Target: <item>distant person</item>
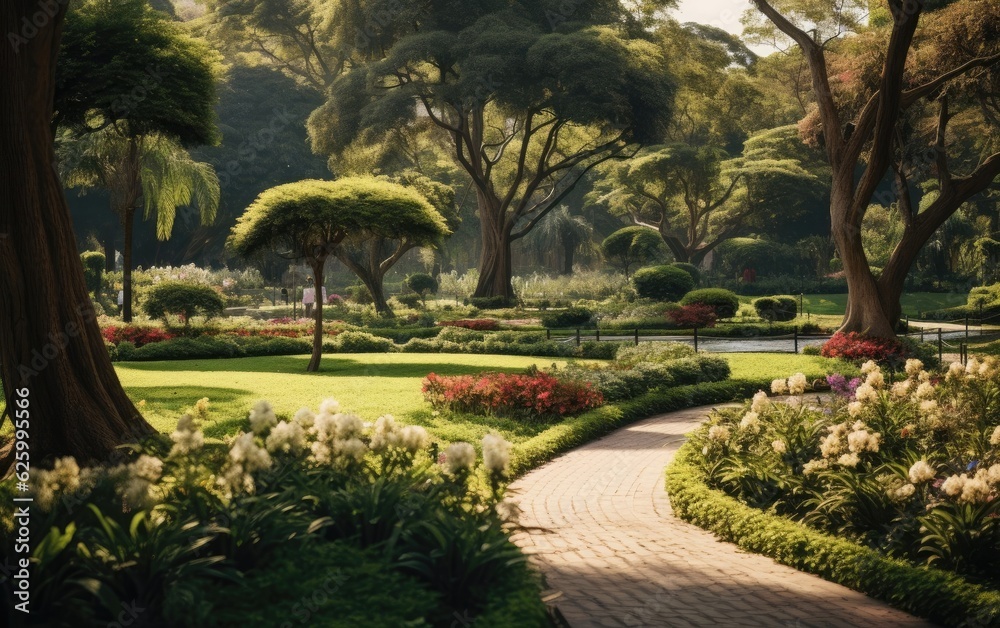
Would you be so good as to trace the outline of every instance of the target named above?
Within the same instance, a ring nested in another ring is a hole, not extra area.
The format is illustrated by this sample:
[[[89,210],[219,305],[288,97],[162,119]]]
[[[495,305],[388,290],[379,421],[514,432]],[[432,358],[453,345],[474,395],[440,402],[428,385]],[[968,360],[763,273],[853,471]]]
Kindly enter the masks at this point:
[[[117,300],[119,311],[119,315],[123,311],[124,299],[124,290],[119,290]]]
[[[309,277],[306,281],[310,282],[310,286],[303,289],[302,301],[306,318],[311,317],[316,300],[315,288],[312,286],[313,278]],[[322,288],[322,298],[325,302],[327,299],[327,291],[324,285]]]

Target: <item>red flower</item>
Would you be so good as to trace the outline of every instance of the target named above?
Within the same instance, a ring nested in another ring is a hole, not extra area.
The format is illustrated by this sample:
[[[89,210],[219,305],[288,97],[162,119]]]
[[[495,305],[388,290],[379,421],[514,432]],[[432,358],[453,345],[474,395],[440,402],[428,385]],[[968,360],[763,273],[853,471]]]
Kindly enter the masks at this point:
[[[577,413],[602,405],[604,398],[587,383],[561,381],[545,373],[526,375],[495,373],[444,377],[431,373],[423,381],[422,391],[426,400],[434,407],[460,412],[478,413],[487,412],[497,416],[535,419],[560,417]]]

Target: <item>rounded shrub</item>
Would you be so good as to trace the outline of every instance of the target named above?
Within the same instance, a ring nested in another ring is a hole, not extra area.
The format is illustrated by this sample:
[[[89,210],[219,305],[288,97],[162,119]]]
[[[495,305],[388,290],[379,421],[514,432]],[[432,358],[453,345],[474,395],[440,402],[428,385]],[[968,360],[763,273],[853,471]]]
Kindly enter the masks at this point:
[[[571,307],[561,311],[547,313],[541,317],[542,326],[551,329],[578,327],[588,325],[592,320],[594,316],[594,312],[586,308],[580,307]]]
[[[335,346],[339,352],[346,353],[383,353],[394,352],[396,349],[395,343],[390,339],[377,336],[367,332],[349,330],[337,335],[334,342]]]
[[[106,266],[106,257],[103,252],[91,251],[87,251],[80,255],[83,266],[85,282],[88,292],[96,295],[101,290]]]
[[[633,277],[633,284],[639,297],[665,301],[675,301],[693,289],[695,284],[691,275],[683,269],[667,265],[644,268],[636,272]]]
[[[795,298],[788,296],[776,296],[774,297],[762,297],[753,301],[753,305],[756,312],[759,317],[770,321],[789,321],[795,318],[797,314],[798,303]]]
[[[719,318],[730,318],[734,316],[739,308],[739,300],[736,294],[729,290],[714,288],[707,288],[688,292],[680,301],[680,305],[684,306],[697,304],[706,305],[712,307]]]
[[[681,269],[690,274],[696,286],[699,284],[701,275],[699,269],[694,264],[683,262],[674,262],[670,264],[670,266]]]
[[[210,318],[220,315],[224,311],[225,305],[221,296],[211,287],[187,282],[173,281],[167,281],[155,285],[148,292],[143,307],[144,312],[152,318],[159,318],[167,322],[168,315],[177,315],[183,318],[185,325],[189,325],[192,317],[200,315]]]

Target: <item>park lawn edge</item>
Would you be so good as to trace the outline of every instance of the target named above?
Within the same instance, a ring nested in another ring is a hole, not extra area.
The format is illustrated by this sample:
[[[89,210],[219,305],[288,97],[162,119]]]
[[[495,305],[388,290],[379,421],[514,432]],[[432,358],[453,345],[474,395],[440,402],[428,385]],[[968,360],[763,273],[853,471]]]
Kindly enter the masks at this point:
[[[695,465],[696,447],[689,440],[680,449],[666,472],[666,489],[673,509],[679,518],[702,528],[748,551],[769,557],[777,562],[845,586],[910,613],[949,626],[1000,626],[1000,593],[967,581],[959,575],[942,570],[915,565],[904,560],[891,558],[873,549],[850,540],[833,536],[783,517],[753,508],[707,485],[703,474]]]

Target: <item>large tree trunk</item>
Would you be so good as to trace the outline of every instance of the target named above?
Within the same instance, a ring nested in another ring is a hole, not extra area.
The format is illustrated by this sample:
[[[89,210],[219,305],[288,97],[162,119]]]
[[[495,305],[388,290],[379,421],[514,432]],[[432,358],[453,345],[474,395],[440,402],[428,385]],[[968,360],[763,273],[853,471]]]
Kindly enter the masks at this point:
[[[383,282],[384,278],[378,271],[372,272],[364,270],[359,273],[359,277],[370,293],[376,310],[379,314],[386,317],[390,317],[394,316],[394,312],[388,304],[385,296]]]
[[[323,307],[324,303],[323,294],[323,277],[325,262],[325,258],[321,260],[316,260],[311,262],[311,267],[313,271],[315,296],[314,307],[314,327],[312,356],[307,367],[307,372],[317,372],[319,369],[323,348]]]
[[[13,401],[27,394],[31,462],[37,464],[57,456],[72,455],[85,464],[108,458],[123,443],[137,440],[153,432],[123,391],[104,345],[85,284],[68,208],[56,170],[52,129],[54,74],[65,3],[52,3],[52,15],[35,0],[7,0],[0,5],[0,33],[21,34],[25,24],[35,24],[33,35],[0,45],[0,74],[6,83],[0,91],[0,209],[0,376],[9,414],[14,414]],[[0,451],[0,475],[11,472],[14,441],[7,441]]]
[[[514,293],[512,285],[511,244],[511,228],[506,223],[504,213],[499,207],[499,201],[487,198],[480,192],[479,206],[482,240],[482,249],[479,266],[479,278],[473,297],[502,297],[509,302],[514,301]]]

